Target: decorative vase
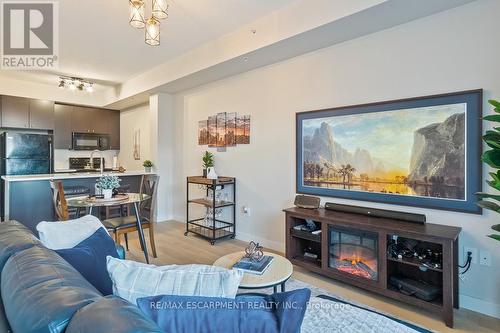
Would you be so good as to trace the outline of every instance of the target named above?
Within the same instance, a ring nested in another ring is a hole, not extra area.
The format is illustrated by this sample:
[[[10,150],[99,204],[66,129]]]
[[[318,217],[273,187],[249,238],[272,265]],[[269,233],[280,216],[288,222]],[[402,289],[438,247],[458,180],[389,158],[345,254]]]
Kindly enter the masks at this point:
[[[104,195],[104,199],[108,199],[112,198],[113,193],[113,189],[103,189],[102,192],[103,197]]]
[[[205,177],[206,179],[207,175],[207,170],[205,167],[203,170],[203,177]]]
[[[145,167],[145,172],[147,173],[151,173],[151,167]]]
[[[209,167],[207,170],[208,174],[207,172],[207,179],[217,179],[218,177],[218,176],[215,171],[214,167]]]

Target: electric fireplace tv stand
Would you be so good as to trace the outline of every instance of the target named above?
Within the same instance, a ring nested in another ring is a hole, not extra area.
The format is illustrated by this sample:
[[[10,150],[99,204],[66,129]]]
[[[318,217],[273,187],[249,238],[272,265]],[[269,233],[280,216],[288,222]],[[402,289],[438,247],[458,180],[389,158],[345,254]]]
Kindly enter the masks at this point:
[[[419,224],[391,219],[374,217],[358,214],[316,209],[312,210],[293,207],[285,210],[286,218],[286,257],[294,264],[316,273],[425,309],[434,313],[439,313],[448,327],[453,327],[453,308],[459,308],[458,297],[458,238],[461,228],[428,223]],[[399,240],[407,240],[421,250],[438,255],[440,264],[429,264],[416,257],[405,257],[395,258],[388,253],[388,247]],[[409,278],[441,291],[439,296],[429,301],[418,298],[405,290],[401,290],[389,283],[390,278],[396,276]],[[313,234],[306,231],[294,229],[294,227],[305,224],[306,219],[313,220],[321,234]]]

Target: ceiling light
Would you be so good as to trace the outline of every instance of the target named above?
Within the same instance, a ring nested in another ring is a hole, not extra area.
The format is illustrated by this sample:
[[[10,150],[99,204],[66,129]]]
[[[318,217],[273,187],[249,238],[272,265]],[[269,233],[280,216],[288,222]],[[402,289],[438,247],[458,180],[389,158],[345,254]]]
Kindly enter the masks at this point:
[[[156,46],[160,45],[160,19],[166,19],[168,16],[168,10],[169,6],[166,0],[151,0],[151,17],[147,20],[145,20],[145,5],[147,0],[129,0],[130,16],[130,25],[135,28],[145,28],[145,42],[149,45]]]
[[[130,19],[129,22],[132,27],[136,28],[141,29],[145,27],[145,4],[143,0],[129,0],[130,15]]]
[[[156,18],[152,17],[146,22],[145,41],[147,44],[152,46],[156,46],[160,45],[160,22]]]
[[[160,19],[164,19],[168,17],[168,12],[167,12],[169,5],[168,5],[166,0],[152,0],[152,14],[155,18]]]
[[[93,92],[93,82],[80,78],[74,77],[59,77],[59,82],[58,87],[61,88],[67,88],[70,90],[78,90],[82,91],[84,90],[88,92]]]
[[[85,86],[85,90],[90,93],[93,92],[93,84],[91,83],[87,83]]]

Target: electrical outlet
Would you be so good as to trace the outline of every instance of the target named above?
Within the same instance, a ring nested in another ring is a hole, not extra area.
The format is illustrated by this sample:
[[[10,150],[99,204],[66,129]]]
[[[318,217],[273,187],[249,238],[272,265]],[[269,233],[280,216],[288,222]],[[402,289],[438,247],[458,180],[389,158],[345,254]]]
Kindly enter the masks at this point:
[[[478,252],[476,248],[466,247],[464,247],[463,256],[463,263],[464,265],[467,259],[467,253],[470,252],[472,253],[472,259],[471,263],[473,264],[477,264],[478,262]]]
[[[251,216],[251,211],[249,207],[245,206],[242,207],[242,212],[244,215]]]
[[[480,251],[480,257],[479,259],[480,265],[491,266],[491,253],[488,251]]]

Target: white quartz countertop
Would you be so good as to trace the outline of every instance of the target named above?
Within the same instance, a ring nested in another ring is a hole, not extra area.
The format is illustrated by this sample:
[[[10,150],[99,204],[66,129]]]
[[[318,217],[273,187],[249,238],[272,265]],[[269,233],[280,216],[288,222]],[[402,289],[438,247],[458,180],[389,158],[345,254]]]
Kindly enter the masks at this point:
[[[0,177],[7,182],[31,181],[46,180],[62,180],[67,179],[90,178],[97,178],[102,175],[98,172],[73,172],[69,173],[44,174],[30,175],[26,175],[4,176]],[[132,176],[141,176],[147,174],[155,174],[136,170],[137,171],[131,170],[133,171],[126,171],[122,173],[116,172],[104,172],[103,175],[115,175],[119,177]]]

